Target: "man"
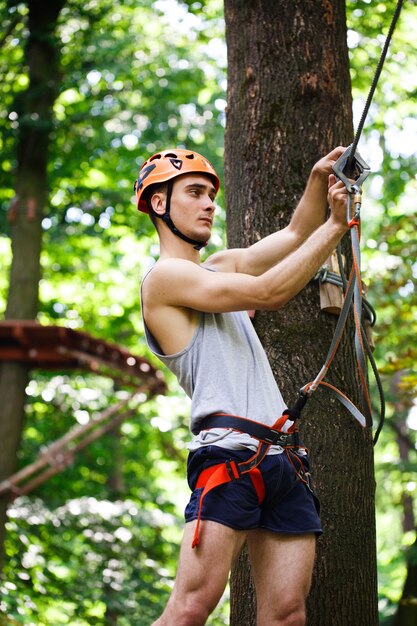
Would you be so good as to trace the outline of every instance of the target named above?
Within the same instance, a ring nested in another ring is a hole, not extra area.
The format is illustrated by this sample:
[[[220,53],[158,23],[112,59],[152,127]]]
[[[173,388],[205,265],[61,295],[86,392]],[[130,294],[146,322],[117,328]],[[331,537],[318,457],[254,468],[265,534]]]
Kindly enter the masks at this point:
[[[283,306],[311,280],[348,229],[346,218],[347,191],[331,172],[334,163],[345,149],[338,147],[314,165],[304,193],[288,226],[245,249],[234,249],[218,252],[201,264],[199,251],[210,238],[215,209],[214,200],[220,184],[212,165],[200,154],[178,148],[153,155],[141,168],[136,186],[138,209],[150,214],[160,238],[160,258],[142,283],[142,311],[149,348],[176,374],[182,387],[191,398],[191,430],[194,436],[189,446],[188,480],[193,493],[185,512],[186,522],[175,585],[165,610],[154,626],[203,626],[223,594],[233,562],[246,540],[256,589],[258,626],[302,626],[305,622],[305,601],[310,587],[315,551],[315,538],[321,531],[317,502],[309,487],[308,460],[274,379],[265,354],[248,317],[247,310],[274,310]],[[326,222],[327,200],[332,210]],[[271,439],[264,431],[275,433]]]

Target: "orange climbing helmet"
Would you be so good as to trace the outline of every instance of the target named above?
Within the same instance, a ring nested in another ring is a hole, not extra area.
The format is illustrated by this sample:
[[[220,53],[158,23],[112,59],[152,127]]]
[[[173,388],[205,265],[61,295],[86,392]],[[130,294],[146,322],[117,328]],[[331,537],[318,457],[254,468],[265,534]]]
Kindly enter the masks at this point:
[[[213,181],[214,186],[217,194],[220,185],[220,181],[211,163],[203,156],[195,152],[184,149],[171,149],[156,153],[143,163],[134,186],[137,199],[137,209],[145,213],[149,213],[147,202],[144,196],[144,192],[152,185],[167,182],[181,175],[189,173],[198,173],[209,175]]]

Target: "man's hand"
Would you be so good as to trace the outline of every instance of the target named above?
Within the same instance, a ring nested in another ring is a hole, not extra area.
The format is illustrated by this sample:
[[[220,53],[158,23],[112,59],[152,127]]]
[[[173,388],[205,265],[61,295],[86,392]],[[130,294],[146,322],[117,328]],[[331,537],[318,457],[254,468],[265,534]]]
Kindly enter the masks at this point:
[[[328,154],[322,158],[313,166],[312,171],[312,175],[317,174],[326,179],[332,172],[332,167],[336,162],[341,155],[345,152],[346,148],[341,146],[339,146],[334,149]]]
[[[303,195],[294,213],[290,223],[290,227],[296,234],[298,241],[298,245],[305,240],[326,220],[328,213],[328,184],[329,176],[333,173],[332,168],[333,166],[346,149],[342,146],[338,146],[316,163],[312,169]],[[338,226],[345,223],[336,218],[336,222]]]
[[[348,193],[345,184],[337,178],[333,173],[328,176],[328,201],[331,211],[331,218],[337,223],[346,227],[348,231],[347,212],[347,201]]]

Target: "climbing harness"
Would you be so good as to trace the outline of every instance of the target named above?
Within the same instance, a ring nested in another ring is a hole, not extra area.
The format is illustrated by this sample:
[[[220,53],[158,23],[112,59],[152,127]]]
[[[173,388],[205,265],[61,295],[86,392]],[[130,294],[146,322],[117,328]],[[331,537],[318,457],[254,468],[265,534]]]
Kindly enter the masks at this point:
[[[282,447],[295,471],[296,477],[312,490],[310,473],[305,471],[300,458],[295,452],[305,450],[301,442],[298,429],[291,419],[291,424],[285,432],[283,428],[288,426],[289,414],[285,413],[271,426],[243,417],[220,413],[211,415],[203,419],[200,425],[200,431],[215,428],[231,429],[251,436],[259,441],[256,452],[247,460],[238,463],[232,459],[209,467],[200,472],[195,489],[203,488],[200,496],[197,521],[192,544],[192,548],[199,546],[199,534],[203,501],[208,492],[221,485],[238,480],[247,474],[251,480],[260,504],[264,501],[265,489],[262,474],[258,467],[267,454],[272,445],[278,445]]]
[[[302,409],[313,392],[320,386],[325,386],[351,413],[363,427],[367,426],[372,427],[372,407],[367,382],[367,366],[366,357],[368,357],[377,385],[380,402],[379,422],[373,440],[375,446],[383,426],[385,415],[385,400],[381,382],[362,322],[363,313],[369,317],[373,326],[375,322],[375,313],[372,308],[362,296],[362,285],[360,271],[360,214],[362,202],[361,187],[370,172],[370,168],[357,151],[358,144],[387,53],[389,45],[403,5],[403,0],[398,0],[384,45],[357,130],[353,141],[333,166],[334,173],[345,185],[348,193],[347,212],[347,222],[350,228],[352,256],[352,266],[348,280],[345,276],[340,246],[337,249],[340,277],[325,270],[318,273],[315,278],[342,286],[344,297],[344,301],[339,316],[334,335],[323,366],[313,381],[309,382],[300,389],[299,397],[294,408],[289,410],[296,418],[300,417]],[[323,380],[326,375],[338,349],[349,312],[352,307],[355,324],[355,346],[359,376],[364,398],[365,415],[337,388]]]

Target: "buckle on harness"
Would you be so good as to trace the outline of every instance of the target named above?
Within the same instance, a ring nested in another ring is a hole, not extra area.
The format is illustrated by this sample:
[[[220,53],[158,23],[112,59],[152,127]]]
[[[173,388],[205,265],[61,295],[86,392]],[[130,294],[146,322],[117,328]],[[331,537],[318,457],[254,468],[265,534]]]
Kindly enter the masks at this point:
[[[280,445],[283,447],[287,447],[289,444],[292,447],[297,447],[298,443],[295,431],[292,433],[285,433],[276,431],[276,435],[271,437],[271,443],[275,445]]]
[[[241,474],[239,467],[234,460],[225,460],[225,463],[226,469],[232,481],[234,480],[238,480],[240,478]]]

